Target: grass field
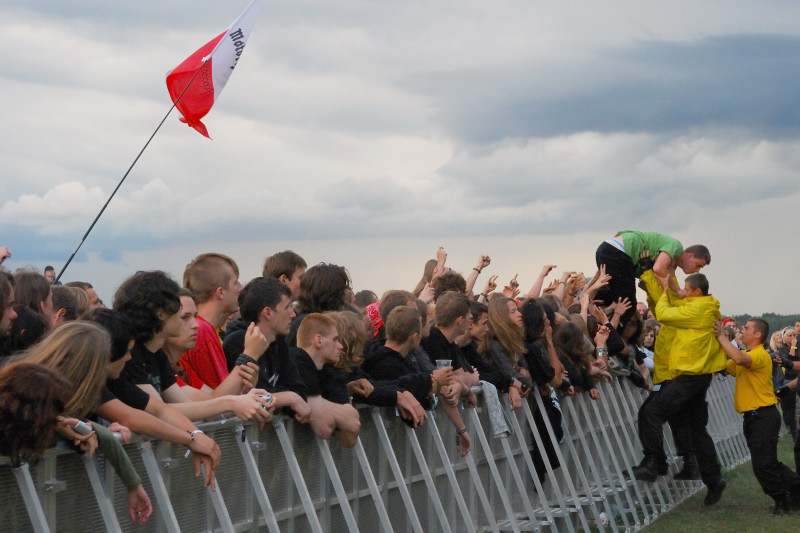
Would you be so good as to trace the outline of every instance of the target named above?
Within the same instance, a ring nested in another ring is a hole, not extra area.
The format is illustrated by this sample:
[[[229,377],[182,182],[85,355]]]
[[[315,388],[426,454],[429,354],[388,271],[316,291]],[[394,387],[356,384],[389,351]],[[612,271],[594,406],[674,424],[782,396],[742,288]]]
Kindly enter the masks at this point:
[[[789,515],[777,516],[771,515],[772,499],[764,494],[753,474],[751,464],[747,463],[734,470],[722,473],[728,484],[719,503],[708,508],[702,503],[706,492],[705,488],[678,507],[661,516],[651,525],[644,529],[647,533],[672,532],[690,533],[723,532],[750,533],[787,532],[800,531],[800,510]],[[790,468],[794,467],[793,444],[790,437],[784,436],[779,442],[779,459]]]

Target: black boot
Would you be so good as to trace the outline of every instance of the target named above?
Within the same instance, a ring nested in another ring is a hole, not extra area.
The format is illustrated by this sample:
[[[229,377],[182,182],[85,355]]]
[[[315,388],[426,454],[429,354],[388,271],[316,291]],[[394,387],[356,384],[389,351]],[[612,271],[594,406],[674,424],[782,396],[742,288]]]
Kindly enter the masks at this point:
[[[701,478],[697,461],[695,455],[688,455],[684,457],[683,467],[681,471],[673,475],[673,478],[677,480],[700,480]]]
[[[658,462],[653,459],[646,457],[639,465],[633,468],[634,477],[638,480],[651,482],[655,481],[658,476],[662,476],[666,474],[668,470],[667,464]]]
[[[775,499],[775,505],[773,509],[773,515],[782,515],[789,514],[790,508],[789,500],[787,495],[784,495]]]

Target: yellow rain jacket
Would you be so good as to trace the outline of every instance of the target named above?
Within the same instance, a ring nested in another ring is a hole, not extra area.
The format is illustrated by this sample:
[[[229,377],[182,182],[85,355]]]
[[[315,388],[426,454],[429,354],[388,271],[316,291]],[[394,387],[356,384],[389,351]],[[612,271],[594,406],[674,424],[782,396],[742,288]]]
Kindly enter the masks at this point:
[[[675,335],[675,327],[668,324],[661,324],[655,341],[654,350],[654,369],[652,373],[652,379],[654,385],[670,379],[670,354]],[[647,300],[648,308],[652,309],[657,320],[660,320],[655,311],[656,307],[656,303],[662,296],[663,290],[653,271],[649,270],[642,274],[641,279],[644,282],[647,294]],[[673,290],[669,288],[669,295],[675,305],[680,305],[686,301],[679,299]]]
[[[655,316],[662,324],[674,327],[674,337],[670,351],[669,368],[669,380],[681,375],[702,375],[723,371],[727,365],[727,358],[714,333],[714,320],[721,318],[719,310],[720,303],[712,296],[686,297],[683,302],[670,299],[669,295],[662,294],[656,303]]]

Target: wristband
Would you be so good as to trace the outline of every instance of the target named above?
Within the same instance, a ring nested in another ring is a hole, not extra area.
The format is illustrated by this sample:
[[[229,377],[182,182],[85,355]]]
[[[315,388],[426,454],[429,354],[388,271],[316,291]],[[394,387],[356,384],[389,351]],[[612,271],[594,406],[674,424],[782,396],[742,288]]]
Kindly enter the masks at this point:
[[[479,273],[483,272],[481,271],[483,270],[476,268],[478,267],[473,267],[473,270]]]
[[[606,347],[601,347],[596,348],[595,352],[598,357],[606,357],[607,355],[607,351]]]
[[[253,363],[257,364],[257,361],[251,357],[243,353],[237,357],[237,358],[235,362],[235,366],[247,365],[247,364],[252,362]]]
[[[468,429],[466,426],[465,427],[457,431],[456,434],[457,435],[459,436],[464,434],[467,433]]]
[[[792,346],[791,348],[790,346],[790,350],[792,350],[796,349],[796,346]]]
[[[488,294],[486,293],[480,293],[479,297],[480,296],[481,296],[485,299],[488,300]]]
[[[187,431],[191,438],[191,440],[187,447],[186,453],[184,455],[185,458],[188,458],[191,453],[191,449],[190,447],[195,440],[195,435],[198,434],[203,434],[205,433],[201,430],[197,429],[192,431],[188,430]]]

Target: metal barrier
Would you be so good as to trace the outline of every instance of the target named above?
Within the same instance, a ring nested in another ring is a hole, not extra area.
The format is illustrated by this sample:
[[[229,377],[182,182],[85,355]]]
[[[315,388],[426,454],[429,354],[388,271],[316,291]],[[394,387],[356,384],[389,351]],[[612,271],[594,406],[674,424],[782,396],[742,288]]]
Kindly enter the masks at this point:
[[[347,531],[383,532],[586,531],[636,531],[702,488],[702,482],[675,481],[668,475],[651,484],[634,481],[626,472],[641,459],[635,421],[639,407],[648,394],[623,380],[599,385],[600,399],[592,402],[585,394],[560,400],[564,438],[554,446],[559,468],[552,468],[546,454],[542,453],[546,469],[540,482],[530,451],[556,439],[548,418],[534,416],[544,408],[539,394],[517,411],[504,410],[512,434],[501,437],[492,436],[486,403],[464,411],[474,448],[464,459],[456,452],[454,429],[442,412],[430,412],[427,422],[418,430],[409,429],[394,412],[362,407],[360,437],[354,449],[343,449],[336,440],[318,440],[307,427],[278,416],[264,431],[234,419],[201,425],[223,449],[223,462],[217,473],[217,492],[203,488],[181,446],[143,440],[125,446],[154,505],[154,517],[142,528],[127,519],[126,490],[102,457],[91,459],[64,450],[52,449],[35,467],[0,465],[0,525],[4,531],[130,531],[309,532],[320,533]],[[734,467],[750,459],[732,403],[734,380],[717,376],[708,393],[711,432],[724,469]],[[671,471],[677,471],[672,450],[668,449]]]

